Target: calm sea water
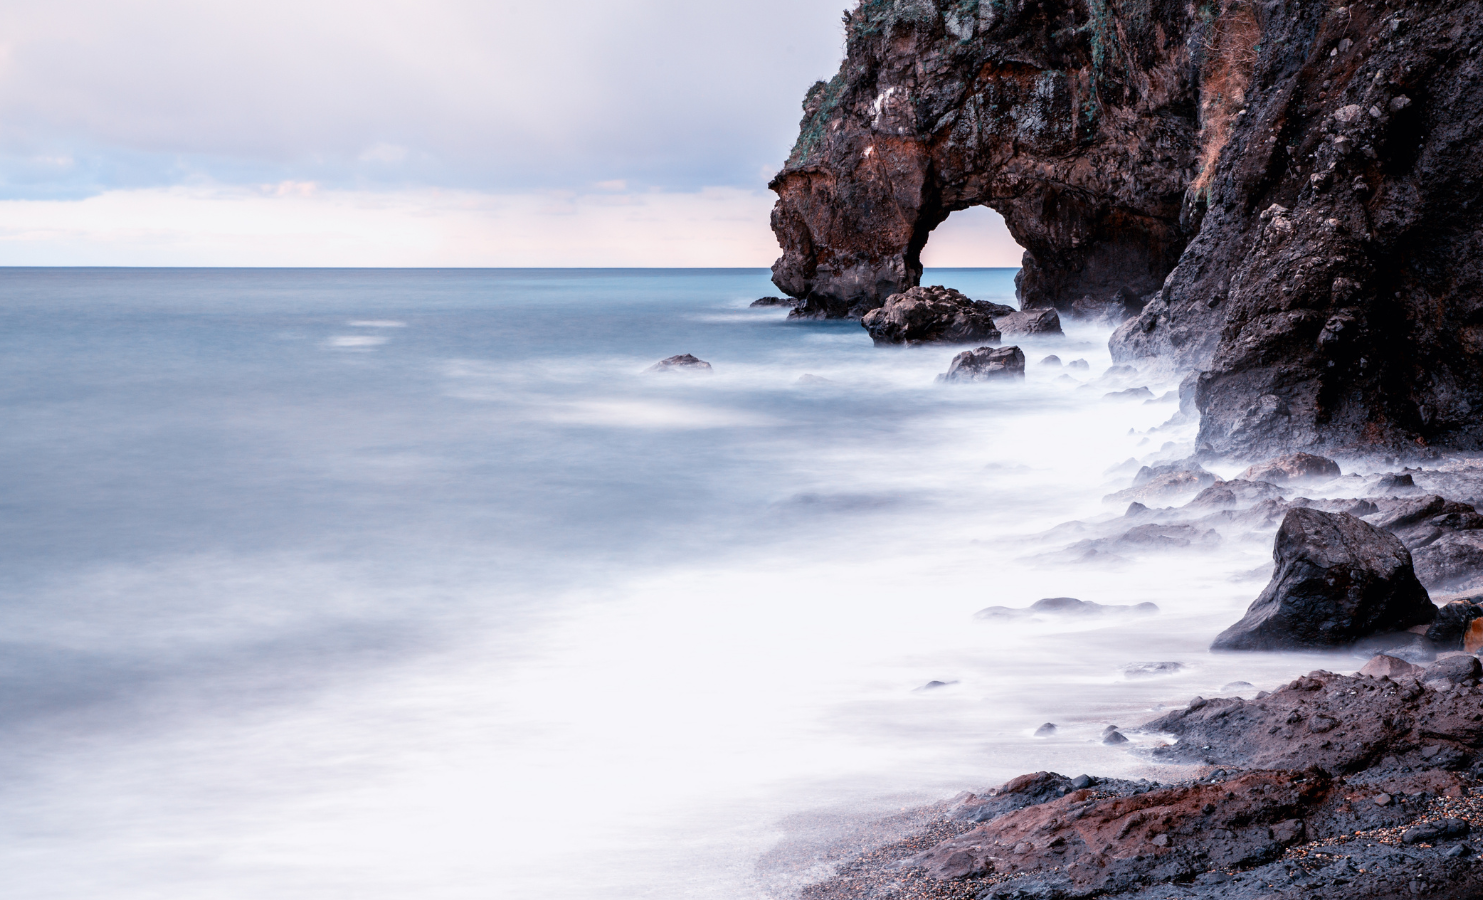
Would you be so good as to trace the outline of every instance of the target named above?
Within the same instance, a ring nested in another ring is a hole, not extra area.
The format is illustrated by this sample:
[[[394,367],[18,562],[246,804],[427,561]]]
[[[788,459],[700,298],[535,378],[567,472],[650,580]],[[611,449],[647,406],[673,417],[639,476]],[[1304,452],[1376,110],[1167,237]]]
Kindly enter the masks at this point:
[[[1099,497],[1126,485],[1125,459],[1179,454],[1192,431],[1156,430],[1174,406],[1103,400],[1106,331],[1073,325],[1067,337],[1021,342],[1033,362],[1026,382],[1006,385],[936,385],[953,348],[876,349],[857,323],[792,323],[747,303],[773,291],[764,271],[0,270],[0,869],[12,898],[726,898],[781,896],[810,872],[760,869],[757,861],[809,813],[886,811],[1038,769],[1137,773],[1138,756],[1098,744],[1101,727],[1240,678],[1291,678],[1294,662],[1213,659],[1202,649],[1254,596],[1267,546],[1106,567],[1048,562],[1039,555],[1070,538],[1037,536],[1064,520],[1113,515]],[[1070,623],[974,621],[975,610],[1064,594],[1107,603],[1158,602],[1159,616]],[[936,270],[927,276],[981,299],[1012,303],[1012,270]],[[643,374],[655,360],[685,352],[712,362],[711,376]],[[1150,682],[1120,675],[1128,662],[1183,659],[1184,674]],[[1034,366],[1048,353],[1089,361],[1085,372]],[[1063,724],[1054,741],[1030,737],[1045,719]]]

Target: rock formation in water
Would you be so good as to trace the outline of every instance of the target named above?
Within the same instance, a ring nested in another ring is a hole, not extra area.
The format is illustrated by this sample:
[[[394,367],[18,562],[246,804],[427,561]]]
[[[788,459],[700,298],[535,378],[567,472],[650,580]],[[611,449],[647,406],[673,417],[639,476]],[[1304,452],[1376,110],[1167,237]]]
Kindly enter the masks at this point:
[[[1326,0],[1039,0],[865,0],[846,16],[847,56],[836,77],[809,90],[799,140],[772,186],[779,196],[771,221],[784,251],[773,270],[776,285],[802,302],[796,316],[858,316],[917,283],[928,235],[953,211],[981,204],[997,209],[1026,253],[1017,285],[1023,307],[1131,317],[1112,340],[1116,358],[1196,373],[1202,448],[1255,457],[1299,448],[1386,449],[1483,446],[1483,286],[1483,14],[1476,0],[1367,0],[1346,5]]]

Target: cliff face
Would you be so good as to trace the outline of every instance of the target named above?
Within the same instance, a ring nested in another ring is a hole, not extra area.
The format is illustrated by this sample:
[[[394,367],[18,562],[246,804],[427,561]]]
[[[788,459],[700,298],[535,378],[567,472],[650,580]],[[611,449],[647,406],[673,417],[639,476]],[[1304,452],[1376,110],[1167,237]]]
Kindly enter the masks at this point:
[[[1113,355],[1124,361],[1163,359],[1201,373],[1196,400],[1203,413],[1201,439],[1210,449],[1256,455],[1281,447],[1398,448],[1432,445],[1475,448],[1483,442],[1483,106],[1483,11],[1475,0],[1411,3],[1281,3],[1262,7],[1263,49],[1256,60],[1248,106],[1198,200],[1202,226],[1156,298],[1112,340]]]
[[[809,91],[799,142],[772,186],[779,196],[772,223],[785,252],[774,267],[774,282],[803,302],[801,316],[859,315],[920,279],[919,254],[931,231],[954,210],[985,204],[999,211],[1026,252],[1019,285],[1023,306],[1133,316],[1113,338],[1115,357],[1198,372],[1203,444],[1214,451],[1253,455],[1294,447],[1361,448],[1483,444],[1483,289],[1483,39],[1483,15],[1476,0],[1378,0],[1344,6],[1323,0],[1184,2],[1133,0],[867,0],[846,16],[848,56],[836,78]]]

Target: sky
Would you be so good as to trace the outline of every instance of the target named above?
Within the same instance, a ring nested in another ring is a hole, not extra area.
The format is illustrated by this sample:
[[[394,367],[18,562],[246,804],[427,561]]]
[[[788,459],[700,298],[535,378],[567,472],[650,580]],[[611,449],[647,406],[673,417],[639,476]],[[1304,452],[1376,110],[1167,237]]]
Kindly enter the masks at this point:
[[[212,0],[9,0],[0,7],[0,265],[768,266],[779,252],[767,222],[774,197],[765,187],[794,142],[805,89],[836,71],[843,51],[842,0],[569,0],[560,4],[505,0],[218,1]],[[1017,265],[1020,254],[995,213],[976,210],[950,219],[927,248],[928,265]]]

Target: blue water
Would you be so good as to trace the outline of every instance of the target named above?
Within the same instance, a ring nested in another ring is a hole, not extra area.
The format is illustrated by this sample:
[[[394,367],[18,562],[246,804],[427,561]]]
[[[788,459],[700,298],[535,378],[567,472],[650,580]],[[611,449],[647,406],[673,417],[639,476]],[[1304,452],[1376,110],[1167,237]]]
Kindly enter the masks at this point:
[[[1168,405],[1107,405],[1088,383],[1109,366],[1103,330],[1071,325],[1068,336],[1021,342],[1033,361],[1049,353],[1091,361],[1079,378],[1035,365],[1022,385],[935,385],[955,348],[875,349],[857,322],[795,322],[749,301],[774,292],[764,270],[539,271],[0,269],[0,779],[0,865],[10,898],[730,897],[787,895],[791,877],[756,868],[790,815],[818,808],[871,808],[951,793],[1049,764],[1127,772],[1135,764],[1098,746],[1034,744],[1027,731],[1051,713],[1092,729],[1109,710],[1145,709],[1151,692],[1108,678],[1130,653],[1193,653],[1250,598],[1229,572],[1261,564],[1261,553],[1191,566],[1186,576],[1042,566],[1016,542],[1072,517],[1102,515],[1108,465],[1156,452],[1170,435],[1147,436],[1173,410]],[[1063,634],[975,631],[973,610],[1060,594],[1169,607],[1155,633],[1112,624],[1080,635],[1069,659]],[[926,276],[981,299],[1012,303],[1014,270],[936,270]],[[656,360],[687,352],[713,363],[711,375],[644,373]],[[912,690],[933,678],[965,686],[932,696]]]

